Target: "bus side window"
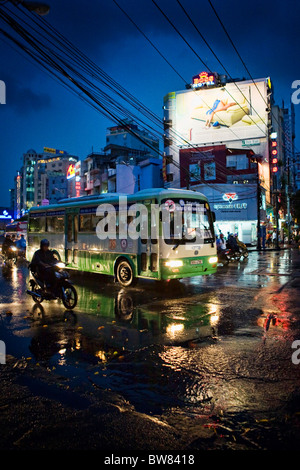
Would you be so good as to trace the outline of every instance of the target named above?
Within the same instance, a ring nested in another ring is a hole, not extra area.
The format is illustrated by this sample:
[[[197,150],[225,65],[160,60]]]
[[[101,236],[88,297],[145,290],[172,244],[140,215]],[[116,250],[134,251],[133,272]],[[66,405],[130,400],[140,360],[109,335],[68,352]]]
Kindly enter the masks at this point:
[[[46,231],[45,230],[45,217],[31,217],[29,221],[29,232],[37,233]]]
[[[92,230],[92,219],[91,214],[82,214],[84,215],[80,215],[80,219],[79,230],[81,232],[91,232]]]
[[[102,216],[98,216],[94,214],[92,214],[92,231],[96,231],[97,224],[104,218]]]

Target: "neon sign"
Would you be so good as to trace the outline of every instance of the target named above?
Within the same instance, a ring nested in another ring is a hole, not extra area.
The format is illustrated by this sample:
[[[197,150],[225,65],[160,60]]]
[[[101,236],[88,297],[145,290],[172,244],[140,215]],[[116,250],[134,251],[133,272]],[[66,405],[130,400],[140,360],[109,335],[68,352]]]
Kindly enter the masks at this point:
[[[8,212],[7,210],[3,210],[3,212],[0,216],[0,219],[12,219],[12,217]]]
[[[205,86],[211,86],[216,85],[217,81],[217,74],[210,72],[202,72],[192,78],[192,88],[199,88]]]
[[[59,154],[63,154],[63,155],[67,154],[67,152],[63,150],[56,149],[47,147],[44,147],[44,152],[46,153]]]
[[[74,164],[70,164],[68,168],[66,177],[67,179],[71,179],[71,178],[75,177],[75,166]]]

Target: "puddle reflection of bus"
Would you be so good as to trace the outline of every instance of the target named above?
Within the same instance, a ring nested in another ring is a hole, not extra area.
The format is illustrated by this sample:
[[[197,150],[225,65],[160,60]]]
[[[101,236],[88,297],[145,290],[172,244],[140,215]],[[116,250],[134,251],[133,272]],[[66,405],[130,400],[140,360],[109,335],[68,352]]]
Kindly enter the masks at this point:
[[[132,350],[151,344],[183,344],[193,340],[197,342],[216,335],[216,329],[211,321],[211,317],[205,305],[195,304],[189,305],[187,314],[176,315],[161,313],[160,303],[156,308],[154,306],[135,304],[134,296],[123,289],[113,295],[95,293],[81,286],[76,286],[79,296],[79,308],[88,314],[89,318],[84,331],[90,330],[91,337],[98,328],[107,344]]]

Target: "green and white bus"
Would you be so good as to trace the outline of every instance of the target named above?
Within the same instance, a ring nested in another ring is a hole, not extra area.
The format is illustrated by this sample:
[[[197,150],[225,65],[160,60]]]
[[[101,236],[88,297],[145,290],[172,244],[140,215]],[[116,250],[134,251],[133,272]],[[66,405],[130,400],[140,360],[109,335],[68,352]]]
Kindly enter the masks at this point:
[[[216,245],[213,224],[215,215],[210,210],[207,198],[202,193],[186,190],[154,188],[156,189],[143,190],[131,195],[126,196],[128,209],[135,204],[143,204],[147,209],[140,224],[148,224],[149,234],[147,238],[141,236],[136,239],[124,238],[118,230],[118,224],[124,207],[120,205],[120,196],[124,196],[116,193],[65,199],[54,205],[34,207],[29,210],[27,260],[31,260],[34,253],[39,247],[41,239],[46,238],[50,241],[50,248],[56,252],[58,258],[65,263],[68,269],[73,270],[111,275],[123,286],[129,286],[139,278],[161,280],[178,279],[200,275],[216,273],[217,265]],[[115,209],[116,231],[114,236],[100,239],[97,227],[105,216],[99,214],[98,206],[105,204]],[[189,213],[182,212],[182,222],[184,233],[192,233],[196,230],[202,230],[202,243],[195,242],[198,238],[179,237],[174,227],[175,207],[184,207],[186,204],[191,208]],[[170,227],[167,236],[160,210],[152,211],[154,205],[168,208],[170,219]],[[153,225],[157,235],[153,235]],[[201,206],[201,211],[195,210]]]

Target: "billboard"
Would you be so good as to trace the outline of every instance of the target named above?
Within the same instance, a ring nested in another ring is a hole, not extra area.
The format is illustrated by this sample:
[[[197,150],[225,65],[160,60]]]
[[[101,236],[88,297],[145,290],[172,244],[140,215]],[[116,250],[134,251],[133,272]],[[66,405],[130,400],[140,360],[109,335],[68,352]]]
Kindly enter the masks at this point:
[[[229,83],[224,86],[210,88],[190,89],[168,95],[172,101],[172,118],[174,131],[184,138],[185,142],[176,137],[178,144],[184,146],[188,143],[194,145],[240,140],[248,142],[250,138],[259,145],[259,139],[267,136],[267,130],[268,114],[266,110],[267,106],[267,79],[261,79],[256,81],[244,81],[233,83]]]

